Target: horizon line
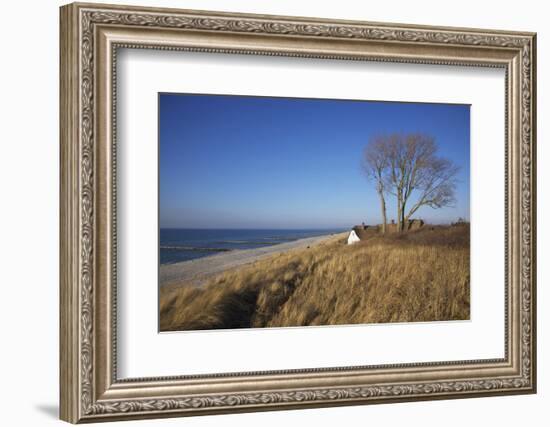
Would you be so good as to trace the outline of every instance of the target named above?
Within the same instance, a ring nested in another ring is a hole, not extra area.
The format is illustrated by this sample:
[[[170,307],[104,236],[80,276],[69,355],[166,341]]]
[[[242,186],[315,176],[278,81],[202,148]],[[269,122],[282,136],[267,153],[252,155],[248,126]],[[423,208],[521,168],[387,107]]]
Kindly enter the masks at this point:
[[[355,224],[350,226],[319,227],[207,227],[209,228],[201,227],[189,227],[167,226],[160,226],[159,229],[170,230],[325,230],[329,231],[332,230],[352,228],[358,225],[363,225],[361,224]],[[454,221],[449,221],[447,222],[425,222],[425,225],[452,225]],[[378,226],[383,223],[371,224],[364,223],[368,226]],[[465,223],[470,223],[470,221],[466,219]],[[389,221],[386,225],[392,225]]]

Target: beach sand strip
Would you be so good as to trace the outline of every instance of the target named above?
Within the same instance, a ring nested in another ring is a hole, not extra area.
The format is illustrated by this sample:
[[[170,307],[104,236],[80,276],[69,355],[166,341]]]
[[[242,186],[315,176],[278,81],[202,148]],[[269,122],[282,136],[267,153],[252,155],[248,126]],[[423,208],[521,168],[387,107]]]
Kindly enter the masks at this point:
[[[295,241],[259,248],[240,250],[236,250],[213,255],[197,259],[170,264],[160,266],[159,278],[160,286],[176,286],[179,284],[192,282],[197,285],[203,283],[205,279],[215,274],[231,269],[256,262],[257,261],[277,254],[291,250],[308,248],[323,243],[346,237],[348,233],[337,233],[300,239]]]

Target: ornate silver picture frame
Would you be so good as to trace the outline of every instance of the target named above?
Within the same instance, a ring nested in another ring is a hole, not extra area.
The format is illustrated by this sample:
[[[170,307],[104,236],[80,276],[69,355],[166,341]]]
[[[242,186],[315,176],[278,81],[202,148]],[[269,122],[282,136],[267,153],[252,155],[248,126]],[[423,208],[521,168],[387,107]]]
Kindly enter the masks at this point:
[[[71,423],[300,408],[531,393],[536,392],[536,188],[535,151],[536,131],[536,37],[533,33],[329,20],[76,3],[61,7],[60,118],[61,157],[60,282],[60,417]],[[116,129],[116,72],[117,50],[123,48],[275,56],[458,66],[500,67],[505,72],[505,150],[505,254],[504,358],[496,359],[335,367],[166,377],[121,379],[117,375],[117,338]]]

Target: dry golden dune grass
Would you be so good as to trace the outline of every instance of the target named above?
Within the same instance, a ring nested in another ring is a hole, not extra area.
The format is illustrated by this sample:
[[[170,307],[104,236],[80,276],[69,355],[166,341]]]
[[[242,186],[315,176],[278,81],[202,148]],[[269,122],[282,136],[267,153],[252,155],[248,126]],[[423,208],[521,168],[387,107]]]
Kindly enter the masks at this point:
[[[287,252],[239,269],[225,272],[211,278],[200,287],[189,284],[160,290],[160,327],[162,331],[295,326],[430,321],[470,319],[470,294],[469,225],[450,227],[426,227],[421,230],[400,235],[394,234],[383,236],[373,232],[371,237],[354,245],[346,245],[344,239],[333,240],[315,247]]]

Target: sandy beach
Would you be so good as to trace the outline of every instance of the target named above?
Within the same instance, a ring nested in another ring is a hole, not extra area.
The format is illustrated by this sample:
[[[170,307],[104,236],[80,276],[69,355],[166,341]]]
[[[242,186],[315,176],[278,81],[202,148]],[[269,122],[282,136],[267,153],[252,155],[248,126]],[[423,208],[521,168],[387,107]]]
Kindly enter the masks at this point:
[[[198,259],[160,266],[160,285],[165,286],[169,285],[176,286],[183,282],[193,282],[199,286],[208,276],[234,268],[252,263],[270,256],[291,250],[302,249],[347,236],[347,232],[312,237],[275,245],[252,249],[230,251]]]

